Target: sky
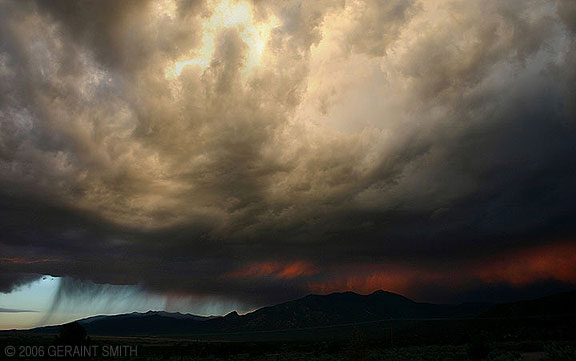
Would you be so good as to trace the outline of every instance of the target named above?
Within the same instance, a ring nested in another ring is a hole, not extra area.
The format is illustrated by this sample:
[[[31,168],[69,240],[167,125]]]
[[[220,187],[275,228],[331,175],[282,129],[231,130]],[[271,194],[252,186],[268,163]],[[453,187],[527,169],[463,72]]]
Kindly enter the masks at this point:
[[[21,328],[70,320],[89,315],[163,309],[208,315],[241,312],[315,293],[393,291],[420,301],[454,303],[468,301],[504,302],[576,288],[576,3],[572,0],[99,0],[0,0],[0,328]]]

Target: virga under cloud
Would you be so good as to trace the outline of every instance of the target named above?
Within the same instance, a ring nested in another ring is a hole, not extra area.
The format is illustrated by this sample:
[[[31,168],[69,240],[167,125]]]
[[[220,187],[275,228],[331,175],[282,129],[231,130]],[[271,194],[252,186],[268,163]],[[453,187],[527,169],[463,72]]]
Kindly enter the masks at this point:
[[[501,283],[517,286],[546,281],[575,284],[573,264],[563,259],[575,250],[576,112],[576,7],[572,0],[494,0],[236,1],[232,0],[56,1],[0,1],[0,216],[2,220],[0,291],[6,292],[44,273],[107,284],[137,284],[150,292],[218,296],[256,305],[317,291],[348,289],[367,291],[381,288],[416,294],[427,287],[466,289]],[[513,255],[509,273],[497,266],[478,267],[494,255]],[[526,267],[526,282],[517,284],[513,267]],[[547,257],[544,266],[535,266],[534,248]]]

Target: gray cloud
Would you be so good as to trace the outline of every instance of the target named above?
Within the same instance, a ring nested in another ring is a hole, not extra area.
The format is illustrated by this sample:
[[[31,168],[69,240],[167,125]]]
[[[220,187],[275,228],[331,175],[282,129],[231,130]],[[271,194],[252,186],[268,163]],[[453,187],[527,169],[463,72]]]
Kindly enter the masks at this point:
[[[37,312],[35,311],[26,310],[12,309],[0,308],[0,313],[20,313],[33,312]]]
[[[49,274],[102,283],[136,285],[152,292],[183,292],[233,298],[255,305],[308,293],[310,283],[329,282],[337,266],[410,262],[422,271],[440,271],[501,252],[573,239],[575,129],[575,33],[572,2],[482,1],[260,1],[237,3],[233,17],[219,9],[216,1],[38,1],[0,2],[0,199],[2,219],[2,293],[27,280],[18,274]],[[247,269],[258,276],[236,279],[225,276]]]

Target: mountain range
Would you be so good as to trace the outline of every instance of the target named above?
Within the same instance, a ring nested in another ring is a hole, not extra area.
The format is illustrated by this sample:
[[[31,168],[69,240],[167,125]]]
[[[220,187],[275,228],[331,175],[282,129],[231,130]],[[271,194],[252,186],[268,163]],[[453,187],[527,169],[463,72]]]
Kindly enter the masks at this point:
[[[171,335],[193,335],[275,331],[275,330],[324,328],[344,325],[370,323],[385,320],[422,320],[480,318],[516,318],[571,314],[576,300],[576,291],[564,293],[533,300],[502,304],[468,303],[457,305],[446,305],[416,302],[398,294],[382,291],[377,291],[368,295],[362,295],[351,292],[337,293],[326,295],[311,295],[295,300],[259,309],[253,312],[243,315],[233,312],[225,316],[213,316],[207,317],[188,314],[154,311],[107,316],[96,316],[76,321],[83,326],[90,335],[122,336]],[[60,326],[46,326],[26,331],[36,333],[57,333]]]

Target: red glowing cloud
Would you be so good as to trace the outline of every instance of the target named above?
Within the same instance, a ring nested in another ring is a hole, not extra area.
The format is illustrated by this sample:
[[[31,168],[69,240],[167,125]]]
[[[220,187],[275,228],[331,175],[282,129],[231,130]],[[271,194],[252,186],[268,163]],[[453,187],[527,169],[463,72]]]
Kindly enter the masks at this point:
[[[262,277],[273,277],[279,279],[292,279],[304,276],[309,276],[318,273],[318,270],[310,263],[302,261],[298,261],[296,262],[285,263],[279,262],[261,262],[253,263],[248,266],[224,275],[224,278],[239,278]]]
[[[32,259],[16,258],[4,257],[0,257],[0,262],[4,262],[18,264],[32,264],[39,263],[54,262],[61,261],[58,259]]]
[[[355,267],[350,267],[346,269],[343,276],[321,282],[309,284],[309,288],[311,292],[324,294],[351,290],[358,293],[367,294],[379,290],[385,290],[402,294],[408,293],[413,286],[422,282],[433,282],[441,279],[444,275],[431,272],[426,272],[416,269],[394,265],[386,264],[380,265],[359,265]]]
[[[423,285],[435,285],[452,288],[462,288],[469,284],[493,284],[502,283],[517,287],[523,286],[540,281],[553,280],[567,283],[576,284],[576,245],[569,243],[559,243],[557,244],[533,247],[504,253],[473,261],[468,264],[432,269],[417,265],[387,264],[367,264],[351,266],[332,270],[331,274],[317,282],[308,285],[311,292],[324,294],[333,292],[352,291],[367,294],[381,289],[403,294],[410,294]]]
[[[475,273],[479,279],[487,283],[505,282],[517,286],[522,286],[533,282],[545,280],[555,280],[570,283],[576,283],[576,247],[574,244],[562,243],[561,244],[549,245],[530,248],[504,254],[496,257],[496,259],[481,266]]]

